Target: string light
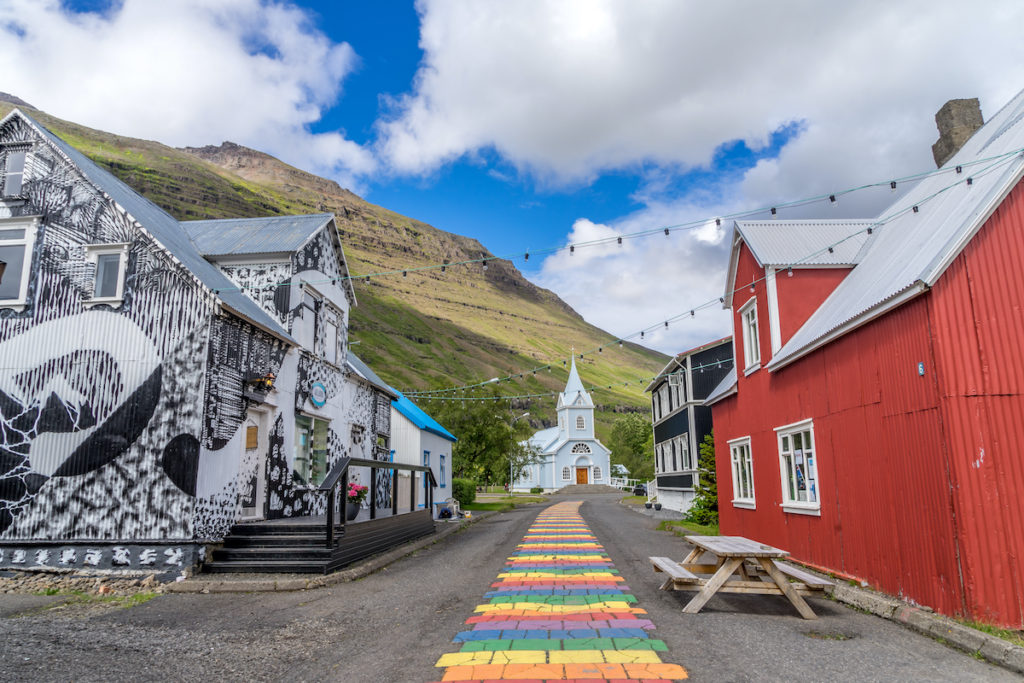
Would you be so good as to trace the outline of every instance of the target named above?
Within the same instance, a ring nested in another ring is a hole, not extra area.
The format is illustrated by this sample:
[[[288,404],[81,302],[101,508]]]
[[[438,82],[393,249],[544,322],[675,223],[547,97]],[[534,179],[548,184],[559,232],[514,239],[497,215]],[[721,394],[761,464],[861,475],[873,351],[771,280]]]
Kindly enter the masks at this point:
[[[776,207],[771,207],[770,212],[772,216],[775,216],[777,214],[777,210]]]
[[[973,182],[973,178],[972,177],[968,177],[966,180],[966,183],[968,187],[972,186]]]
[[[829,194],[829,200],[831,204],[836,204],[837,202],[836,196],[835,194],[831,194],[830,196]]]
[[[896,188],[897,188],[897,184],[895,180],[891,181],[890,182],[890,188],[891,192],[895,192]]]

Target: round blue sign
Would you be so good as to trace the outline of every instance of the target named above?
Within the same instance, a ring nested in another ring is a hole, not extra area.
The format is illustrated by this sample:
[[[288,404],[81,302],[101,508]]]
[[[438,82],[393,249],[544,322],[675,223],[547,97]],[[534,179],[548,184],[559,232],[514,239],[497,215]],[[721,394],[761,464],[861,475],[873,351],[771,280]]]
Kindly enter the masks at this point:
[[[327,401],[327,390],[324,384],[320,382],[315,382],[311,385],[309,398],[313,405],[319,408],[324,406]]]

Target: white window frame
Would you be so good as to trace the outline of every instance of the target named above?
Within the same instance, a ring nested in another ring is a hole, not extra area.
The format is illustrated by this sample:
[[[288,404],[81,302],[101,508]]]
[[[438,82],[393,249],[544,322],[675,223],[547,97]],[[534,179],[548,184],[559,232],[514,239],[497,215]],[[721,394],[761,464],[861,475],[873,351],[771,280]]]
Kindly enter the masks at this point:
[[[603,479],[603,473],[600,466],[596,465],[592,465],[592,470],[593,478],[595,482]]]
[[[782,492],[783,510],[791,513],[820,516],[821,500],[821,488],[817,465],[817,453],[813,430],[813,418],[775,428],[777,436]],[[812,491],[816,500],[801,501],[790,496],[790,483],[797,490],[798,477],[796,467],[796,457],[792,436],[807,432],[811,449],[802,448],[800,456],[804,465],[804,480],[810,484],[806,489],[809,495]]]
[[[561,477],[563,481],[571,481],[571,468],[568,466],[563,466],[562,470]]]
[[[575,420],[576,426],[576,431],[582,431],[586,429],[586,421],[584,416],[578,415]]]
[[[19,199],[23,197],[25,173],[29,160],[30,146],[21,144],[8,146],[1,150],[3,153],[3,166],[0,175],[0,198],[7,200],[15,199]],[[23,154],[22,163],[20,169],[12,171],[7,167],[10,160],[10,156],[19,152]],[[19,176],[17,192],[9,192],[7,188],[8,180],[12,176]]]
[[[110,244],[100,244],[86,245],[86,260],[94,266],[93,282],[93,296],[82,303],[87,308],[97,305],[108,305],[116,307],[122,303],[124,298],[124,289],[129,247],[130,243],[114,243]],[[96,280],[100,255],[109,255],[111,254],[118,255],[118,271],[115,295],[102,297],[95,296]]]
[[[750,298],[739,310],[741,328],[743,344],[745,369],[743,374],[748,375],[760,368],[759,326],[757,313],[756,296]]]
[[[20,217],[9,219],[0,219],[0,230],[24,230],[23,238],[0,239],[0,246],[11,247],[21,246],[24,250],[23,267],[19,289],[18,297],[14,299],[0,299],[0,308],[10,308],[19,311],[24,310],[27,305],[28,288],[32,266],[32,255],[39,221],[38,217],[27,218]]]
[[[751,441],[749,436],[727,441],[730,449],[730,463],[732,475],[733,491],[732,505],[737,508],[756,509],[756,495],[754,486]],[[741,470],[745,471],[746,479],[748,483],[747,487],[743,486],[741,478]],[[750,495],[742,495],[747,492]],[[744,489],[749,488],[749,492]]]
[[[688,472],[696,471],[696,464],[691,458],[691,454],[689,446],[689,432],[676,438],[680,460],[680,464],[679,471]]]
[[[341,363],[340,338],[341,340],[341,312],[334,306],[327,303],[322,303],[321,308],[323,312],[324,344],[322,351],[322,356],[327,362],[339,367]],[[333,341],[331,338],[330,330],[332,326],[334,329]],[[334,315],[334,323],[330,322],[330,317]]]

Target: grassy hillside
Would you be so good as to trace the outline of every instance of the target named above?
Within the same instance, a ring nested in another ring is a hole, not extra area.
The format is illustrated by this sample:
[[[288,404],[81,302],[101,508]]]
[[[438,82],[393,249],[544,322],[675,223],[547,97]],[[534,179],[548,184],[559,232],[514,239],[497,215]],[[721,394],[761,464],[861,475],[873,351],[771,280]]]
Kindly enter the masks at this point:
[[[568,373],[560,365],[574,346],[578,351],[605,345],[603,352],[577,361],[584,384],[614,387],[596,392],[598,436],[604,439],[616,412],[648,409],[642,386],[667,362],[667,356],[630,343],[620,348],[607,333],[587,323],[555,294],[529,283],[509,261],[492,261],[485,272],[480,265],[450,267],[443,273],[437,270],[361,280],[354,284],[359,302],[350,323],[355,352],[398,390],[440,388],[526,372],[526,377],[499,385],[503,395],[543,393],[562,390]],[[479,258],[490,253],[476,240],[448,233],[365,201],[333,182],[293,168],[268,155],[230,143],[214,147],[175,149],[155,142],[122,137],[57,119],[37,110],[22,107],[48,128],[181,220],[321,212],[335,213],[351,271],[356,275]],[[554,400],[548,398],[516,401],[509,407],[520,413],[529,409],[533,426],[550,426],[554,421]],[[528,373],[533,367],[552,363],[558,366],[549,372]],[[0,101],[0,116],[13,106]]]

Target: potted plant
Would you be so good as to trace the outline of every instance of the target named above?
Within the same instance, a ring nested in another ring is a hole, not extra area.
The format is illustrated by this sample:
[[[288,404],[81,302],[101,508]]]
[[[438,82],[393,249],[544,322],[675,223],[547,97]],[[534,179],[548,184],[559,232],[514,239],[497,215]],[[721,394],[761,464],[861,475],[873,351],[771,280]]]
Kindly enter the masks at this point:
[[[659,502],[655,502],[654,504],[654,508],[656,511],[662,509],[662,504]]]
[[[353,482],[349,482],[346,498],[346,519],[349,521],[354,520],[358,515],[361,504],[365,499],[369,491],[368,487]]]

